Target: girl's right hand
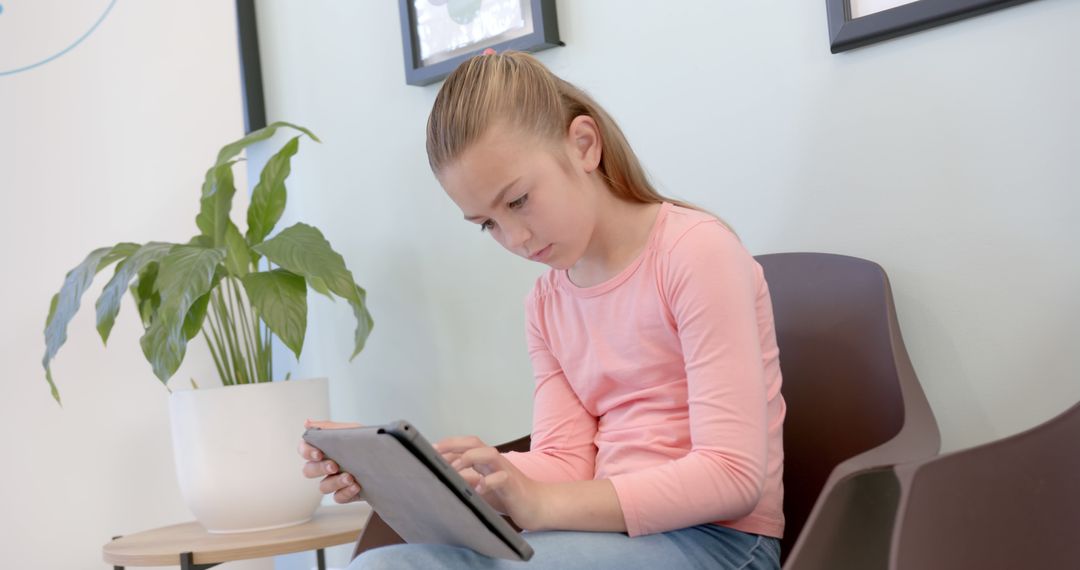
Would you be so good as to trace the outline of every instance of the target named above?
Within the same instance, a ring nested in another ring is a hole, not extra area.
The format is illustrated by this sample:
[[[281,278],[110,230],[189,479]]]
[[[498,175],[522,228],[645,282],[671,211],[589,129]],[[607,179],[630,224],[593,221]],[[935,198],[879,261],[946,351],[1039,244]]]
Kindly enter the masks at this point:
[[[361,486],[349,473],[340,473],[339,466],[332,460],[325,458],[324,453],[302,439],[297,452],[306,460],[302,470],[305,477],[310,478],[323,478],[319,485],[320,491],[324,494],[333,494],[335,503],[343,504],[360,500]],[[362,427],[361,424],[324,421],[313,421],[309,419],[305,421],[305,428],[336,429]]]

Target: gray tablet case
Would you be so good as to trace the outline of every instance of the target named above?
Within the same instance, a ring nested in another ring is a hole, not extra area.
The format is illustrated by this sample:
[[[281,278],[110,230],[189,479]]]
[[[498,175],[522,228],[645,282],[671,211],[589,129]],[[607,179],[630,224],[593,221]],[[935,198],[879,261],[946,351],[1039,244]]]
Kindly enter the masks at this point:
[[[408,543],[442,544],[467,547],[487,556],[513,560],[529,560],[533,554],[532,548],[489,504],[476,494],[459,474],[444,461],[439,453],[408,422],[400,421],[388,425],[341,429],[308,429],[303,436],[304,440],[316,447],[362,484],[364,497],[385,522]]]

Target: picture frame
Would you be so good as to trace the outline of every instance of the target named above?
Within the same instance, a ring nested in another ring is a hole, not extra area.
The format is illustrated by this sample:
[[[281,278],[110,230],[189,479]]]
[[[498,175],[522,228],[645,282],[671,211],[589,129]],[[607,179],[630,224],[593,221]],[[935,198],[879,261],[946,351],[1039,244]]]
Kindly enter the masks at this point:
[[[917,0],[867,14],[856,14],[853,18],[852,0],[826,0],[830,50],[834,54],[905,35],[1030,1],[1026,0]]]
[[[254,0],[236,0],[236,10],[244,122],[244,131],[246,135],[267,125],[263,85]]]
[[[419,86],[428,85],[444,79],[465,60],[489,48],[498,52],[513,50],[533,52],[565,45],[559,38],[555,5],[555,0],[399,0],[399,5],[406,84]]]

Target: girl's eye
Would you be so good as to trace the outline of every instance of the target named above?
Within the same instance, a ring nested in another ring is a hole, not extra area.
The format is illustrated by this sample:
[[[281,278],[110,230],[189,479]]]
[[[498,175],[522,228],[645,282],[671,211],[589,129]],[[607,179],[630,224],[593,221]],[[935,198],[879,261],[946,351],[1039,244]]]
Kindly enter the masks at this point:
[[[528,194],[525,194],[517,199],[509,203],[508,206],[511,209],[516,209],[520,208],[525,205],[528,199]]]
[[[525,194],[520,197],[508,203],[508,207],[512,210],[516,210],[522,208],[528,200],[528,194]],[[480,224],[480,231],[482,232],[491,231],[494,227],[494,221],[490,219],[487,219]]]

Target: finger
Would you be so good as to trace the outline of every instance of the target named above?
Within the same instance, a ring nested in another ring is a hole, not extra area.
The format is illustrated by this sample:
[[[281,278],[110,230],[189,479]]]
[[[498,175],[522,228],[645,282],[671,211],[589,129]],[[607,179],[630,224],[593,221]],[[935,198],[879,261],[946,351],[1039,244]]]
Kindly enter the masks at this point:
[[[325,476],[327,474],[323,470],[320,462],[314,462],[308,461],[303,465],[302,470],[303,475],[307,478],[317,478]]]
[[[505,471],[498,471],[482,478],[473,488],[479,493],[485,493],[491,491],[498,493],[505,488],[510,479],[509,473]]]
[[[486,445],[481,439],[476,436],[456,436],[446,438],[436,443],[433,447],[440,452],[455,452],[459,453],[479,447],[486,447]]]
[[[503,459],[500,453],[494,447],[483,447],[469,450],[465,452],[456,460],[451,464],[454,468],[460,470],[469,467],[473,467],[483,474],[487,474],[497,469]]]
[[[342,504],[358,500],[359,496],[360,488],[358,485],[351,485],[335,492],[334,497],[335,502]]]
[[[340,468],[333,460],[325,460],[327,461],[309,462],[305,463],[302,470],[305,476],[309,478],[313,478],[336,474],[340,472]]]
[[[353,477],[347,473],[329,476],[327,476],[320,482],[319,487],[321,493],[326,494],[336,493],[339,491],[357,483]]]
[[[318,428],[321,430],[344,430],[350,428],[363,428],[363,424],[348,422],[337,422],[325,420],[308,420],[303,421],[304,428]]]
[[[445,461],[449,464],[453,463],[456,460],[461,456],[461,453],[451,452],[443,453],[441,455],[444,461]]]
[[[475,487],[483,478],[483,476],[472,468],[462,470],[464,471],[458,472],[470,487]]]
[[[321,451],[309,444],[302,439],[297,451],[303,458],[315,461],[322,459]]]

